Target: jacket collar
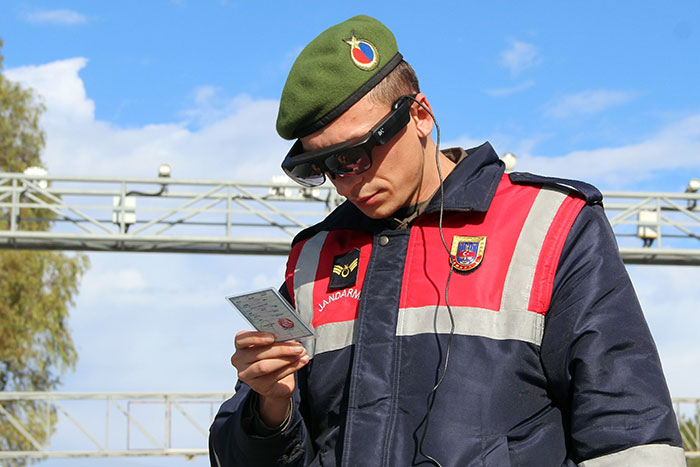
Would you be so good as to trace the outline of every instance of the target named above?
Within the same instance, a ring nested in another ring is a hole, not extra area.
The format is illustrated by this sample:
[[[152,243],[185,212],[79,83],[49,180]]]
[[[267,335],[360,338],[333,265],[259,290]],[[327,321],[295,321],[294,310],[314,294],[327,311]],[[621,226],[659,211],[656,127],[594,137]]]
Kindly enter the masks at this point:
[[[504,172],[504,167],[490,143],[486,142],[480,146],[466,150],[466,155],[461,158],[455,167],[443,182],[444,196],[444,209],[455,211],[469,211],[486,212],[492,200]],[[441,202],[440,190],[438,189],[423,213],[439,211]],[[458,149],[450,149],[443,151],[450,158],[463,152]]]
[[[504,167],[491,145],[487,142],[479,146],[465,151],[460,148],[444,150],[445,154],[457,160],[457,164],[444,181],[444,211],[465,211],[486,212],[493,198],[504,171]],[[394,218],[372,219],[366,216],[348,200],[329,214],[322,222],[304,230],[295,237],[293,244],[309,237],[318,231],[343,228],[373,232],[383,231],[388,227],[395,230],[397,226]],[[422,213],[417,213],[417,217],[428,213],[439,212],[441,201],[439,188]]]

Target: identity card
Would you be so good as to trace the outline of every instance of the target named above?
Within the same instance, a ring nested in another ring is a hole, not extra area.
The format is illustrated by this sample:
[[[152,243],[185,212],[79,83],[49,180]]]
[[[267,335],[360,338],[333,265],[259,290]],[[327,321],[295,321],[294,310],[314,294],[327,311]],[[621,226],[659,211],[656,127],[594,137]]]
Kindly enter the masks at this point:
[[[297,340],[302,341],[316,337],[314,330],[301,320],[289,303],[274,288],[269,288],[239,295],[233,295],[225,297],[228,302],[237,309],[256,330],[273,333],[277,341]]]

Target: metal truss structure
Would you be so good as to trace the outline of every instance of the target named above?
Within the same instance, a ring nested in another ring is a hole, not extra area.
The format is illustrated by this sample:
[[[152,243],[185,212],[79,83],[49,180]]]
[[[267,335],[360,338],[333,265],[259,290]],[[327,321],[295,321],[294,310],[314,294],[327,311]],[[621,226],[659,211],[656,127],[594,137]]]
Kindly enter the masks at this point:
[[[287,255],[294,233],[318,221],[343,201],[331,186],[305,189],[287,181],[261,183],[218,180],[177,180],[165,177],[142,178],[68,177],[0,173],[0,249],[50,249],[96,251],[207,253],[265,255]],[[0,451],[0,464],[14,458],[205,455],[207,430],[216,409],[229,394],[151,394],[25,393],[0,392],[0,423],[11,425],[34,449],[26,451]],[[672,265],[700,265],[700,193],[606,192],[605,206],[624,261],[629,264]],[[73,431],[74,436],[62,444],[73,448],[54,451],[35,437],[26,422],[16,417],[12,404],[25,404],[32,400],[44,409],[46,418],[58,416],[58,433]],[[700,457],[700,399],[673,399],[688,457]],[[49,230],[38,228],[48,222],[52,223]]]
[[[19,437],[31,445],[32,449],[23,451],[13,450],[0,451],[0,466],[10,459],[25,458],[43,459],[54,458],[138,456],[183,456],[187,458],[208,454],[207,443],[209,427],[221,403],[233,394],[227,393],[179,393],[167,394],[145,393],[71,393],[49,392],[0,392],[0,423],[13,429]],[[32,433],[32,427],[42,423],[48,426],[49,418],[58,416],[56,441],[69,449],[57,450],[47,443],[39,440]],[[33,417],[30,424],[27,420],[12,414],[19,412],[22,404],[34,403],[45,416]]]
[[[211,180],[174,180],[167,178],[113,178],[33,176],[11,173],[0,173],[0,248],[148,252],[160,252],[286,255],[290,248],[290,242],[296,232],[320,219],[342,201],[332,187],[304,188],[288,183],[264,183]],[[35,225],[52,218],[53,225],[50,231],[36,230]]]
[[[687,458],[695,458],[700,459],[700,398],[674,398],[673,403],[678,421],[686,457]]]
[[[623,260],[628,264],[685,265],[700,266],[700,208],[698,204],[700,197],[698,193],[621,192],[620,192],[604,192],[604,205],[618,243]]]
[[[207,447],[208,428],[219,405],[232,394],[225,393],[173,394],[100,393],[0,392],[0,420],[12,426],[35,449],[22,451],[10,450],[0,451],[0,464],[9,459],[24,458],[44,459],[49,458],[102,457],[125,456],[183,456],[188,458],[208,454]],[[39,441],[30,433],[31,429],[26,422],[9,414],[9,404],[26,403],[30,401],[39,402],[45,412],[47,421],[51,413],[59,413],[59,431],[69,433],[61,442],[70,445],[71,449],[57,450]],[[700,458],[700,398],[675,398],[673,402],[680,428],[687,458]]]
[[[217,180],[178,180],[167,178],[111,178],[40,176],[2,172],[0,176],[0,248],[149,252],[164,252],[287,255],[293,235],[303,228],[316,222],[342,202],[332,187],[304,188],[289,182],[240,182]],[[632,264],[700,265],[700,193],[605,192],[605,205],[625,263]],[[47,231],[37,230],[32,225],[52,217],[53,227]]]

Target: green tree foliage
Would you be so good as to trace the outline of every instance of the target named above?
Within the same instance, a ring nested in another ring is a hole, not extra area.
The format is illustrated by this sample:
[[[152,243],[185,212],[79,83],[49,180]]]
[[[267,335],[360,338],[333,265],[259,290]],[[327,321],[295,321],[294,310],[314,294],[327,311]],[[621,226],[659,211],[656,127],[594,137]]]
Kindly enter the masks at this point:
[[[21,172],[27,167],[41,164],[40,153],[45,143],[44,135],[39,126],[39,119],[44,110],[44,106],[37,102],[33,92],[29,89],[23,89],[19,84],[8,81],[4,76],[0,74],[0,169],[6,172]],[[3,58],[0,53],[0,73],[2,70]],[[0,38],[0,51],[3,43]]]
[[[88,266],[87,256],[80,254],[69,256],[59,251],[0,250],[0,391],[46,391],[54,389],[60,384],[60,377],[75,366],[77,354],[68,325],[69,308],[73,305],[80,279]],[[29,166],[42,166],[41,154],[45,141],[45,137],[38,120],[45,109],[32,91],[7,80],[1,72],[3,58],[0,53],[0,172],[21,172]],[[40,402],[0,402],[0,450],[35,450],[35,443],[42,445],[47,443],[54,430],[56,419],[55,411]],[[50,210],[25,207],[19,211],[19,225],[21,230],[49,230],[54,213]],[[9,209],[0,207],[0,230],[9,230]],[[26,465],[24,460],[14,460],[10,465]],[[45,219],[41,222],[21,220]],[[24,434],[16,426],[21,424]]]
[[[680,415],[680,430],[684,449],[689,452],[696,452],[700,451],[700,414],[696,413],[693,418],[686,415]],[[687,462],[688,467],[700,467],[700,458],[689,458]]]

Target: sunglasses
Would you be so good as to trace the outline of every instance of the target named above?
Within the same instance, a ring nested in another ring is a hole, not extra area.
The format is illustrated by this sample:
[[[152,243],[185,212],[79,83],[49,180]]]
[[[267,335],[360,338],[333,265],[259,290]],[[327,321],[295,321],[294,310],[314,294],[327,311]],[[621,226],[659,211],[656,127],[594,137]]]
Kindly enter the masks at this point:
[[[327,172],[333,178],[360,174],[368,170],[372,164],[371,152],[374,147],[387,143],[402,129],[406,126],[410,118],[409,110],[416,96],[405,95],[399,98],[392,106],[392,110],[365,135],[354,139],[305,153],[300,139],[294,144],[282,163],[282,168],[287,175],[300,185],[313,187],[319,186],[325,182]]]

